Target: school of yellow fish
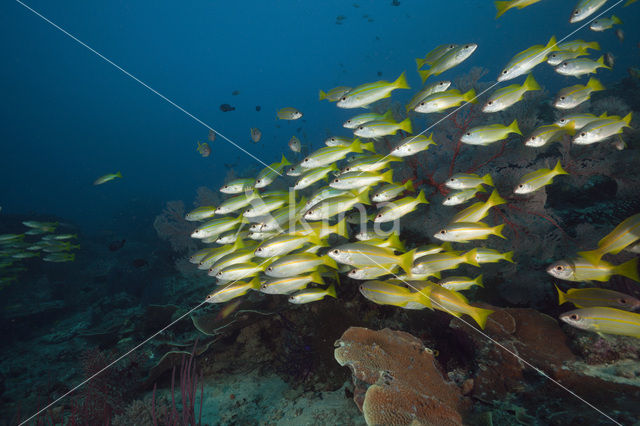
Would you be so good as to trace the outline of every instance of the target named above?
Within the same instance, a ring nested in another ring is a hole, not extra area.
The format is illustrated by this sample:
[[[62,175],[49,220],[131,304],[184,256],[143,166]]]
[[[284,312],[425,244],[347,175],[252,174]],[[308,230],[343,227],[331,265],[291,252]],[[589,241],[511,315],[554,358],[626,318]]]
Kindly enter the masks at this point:
[[[230,196],[217,206],[202,206],[188,213],[186,220],[204,222],[190,235],[209,245],[190,256],[190,261],[216,279],[219,289],[206,297],[209,303],[223,303],[254,290],[269,294],[286,294],[291,303],[303,304],[335,296],[340,274],[363,281],[359,288],[363,296],[375,303],[410,309],[437,309],[456,316],[468,315],[483,329],[491,311],[471,305],[462,292],[475,286],[484,286],[480,270],[475,278],[451,275],[463,263],[479,268],[485,263],[512,262],[512,252],[502,253],[485,246],[494,238],[503,238],[503,223],[493,227],[484,222],[491,208],[506,203],[494,188],[486,199],[451,214],[451,221],[433,236],[440,243],[410,248],[403,246],[400,222],[408,214],[426,214],[427,197],[410,181],[395,181],[393,166],[437,143],[431,135],[413,134],[412,115],[442,113],[478,100],[473,89],[463,94],[448,81],[429,80],[461,64],[479,47],[473,43],[440,45],[415,62],[424,85],[406,105],[407,116],[396,118],[390,110],[382,115],[368,110],[345,121],[342,126],[354,132],[350,137],[329,137],[323,146],[293,165],[284,157],[264,169],[257,176],[232,180],[219,189]],[[589,145],[620,136],[632,117],[570,113],[572,109],[589,99],[592,92],[606,89],[592,74],[609,67],[601,58],[589,59],[590,51],[600,50],[598,43],[573,40],[558,43],[553,35],[547,43],[535,45],[515,55],[496,78],[501,82],[524,76],[523,83],[503,86],[492,92],[482,109],[487,119],[521,101],[527,92],[541,89],[531,72],[545,61],[563,76],[590,77],[586,82],[561,89],[552,106],[567,113],[559,121],[541,126],[518,141],[533,150],[568,136],[575,145]],[[595,287],[558,290],[560,304],[569,302],[580,308],[560,316],[566,323],[587,330],[640,337],[640,314],[630,312],[640,306],[640,301],[622,293]],[[605,282],[616,273],[638,281],[637,258],[618,266],[601,259],[624,250],[640,254],[640,213],[626,219],[598,243],[597,248],[551,265],[547,271],[555,278],[576,282]],[[328,100],[343,109],[367,108],[398,90],[410,88],[403,72],[394,82],[378,81],[353,87],[341,86],[319,93],[320,100]],[[495,185],[492,176],[456,173],[444,183],[451,192],[442,204],[455,207],[472,201],[479,192],[486,192]],[[461,143],[485,146],[522,134],[516,120],[511,123],[493,123],[471,128],[462,135]],[[555,166],[525,174],[513,190],[514,194],[529,194],[551,184],[555,176],[567,174],[558,160]],[[581,0],[571,14],[570,22],[580,22],[596,13],[607,0]],[[495,1],[499,17],[509,9],[521,9],[540,0]],[[602,31],[622,23],[615,16],[591,22],[593,31]],[[298,109],[288,107],[277,111],[280,119],[297,119],[303,115]],[[398,140],[388,153],[374,143],[385,136]],[[300,141],[292,138],[288,145],[295,154],[300,151]],[[468,243],[485,240],[482,247],[469,248]]]

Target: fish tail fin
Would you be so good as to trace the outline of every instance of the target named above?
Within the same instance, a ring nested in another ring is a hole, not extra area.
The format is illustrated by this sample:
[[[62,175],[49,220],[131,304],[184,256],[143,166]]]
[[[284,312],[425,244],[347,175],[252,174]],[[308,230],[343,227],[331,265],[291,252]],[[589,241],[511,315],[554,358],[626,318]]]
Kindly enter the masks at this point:
[[[390,108],[388,111],[383,114],[382,119],[384,121],[393,121],[394,119],[393,111]]]
[[[115,175],[116,177],[121,178],[122,178],[122,175],[120,171],[118,171]]]
[[[417,67],[418,71],[419,70],[426,64],[426,60],[423,58],[416,58],[415,60]]]
[[[291,164],[286,158],[283,153],[281,161],[279,165],[281,167],[288,166],[286,165],[291,165]]]
[[[517,119],[514,119],[512,123],[508,126],[509,131],[517,134],[522,135],[522,133],[519,128],[518,124]]]
[[[351,144],[349,147],[351,152],[356,153],[362,153],[362,151],[363,151],[361,142],[359,138],[356,138]]]
[[[566,295],[558,286],[554,284],[554,286],[556,289],[558,293],[558,304],[561,305],[567,302]]]
[[[630,127],[630,122],[632,118],[632,112],[630,112],[624,117],[623,117],[622,121],[624,121],[626,125],[626,127]]]
[[[588,261],[592,264],[594,265],[598,265],[599,264],[604,253],[600,252],[599,249],[595,249],[595,250],[579,252],[577,254]]]
[[[611,18],[613,23],[618,25],[622,25],[623,23],[623,21],[615,15],[612,15]]]
[[[422,83],[424,84],[425,82],[431,74],[431,71],[429,70],[418,70]]]
[[[593,91],[600,91],[605,90],[605,88],[595,77],[591,77],[588,82],[586,86],[592,90]]]
[[[493,235],[497,236],[504,239],[507,239],[502,233],[505,224],[501,224],[494,227],[492,233],[493,231]]]
[[[462,96],[464,100],[465,101],[469,103],[476,103],[477,101],[476,92],[474,88],[471,89],[462,95]]]
[[[406,73],[404,72],[394,81],[393,86],[397,89],[410,89],[406,79]]]
[[[495,6],[497,10],[497,12],[496,19],[497,19],[501,16],[507,11],[511,8],[511,1],[494,1]]]
[[[335,286],[336,285],[332,284],[327,288],[327,295],[328,295],[334,298],[337,298],[337,294],[336,291]]]
[[[412,180],[407,180],[403,186],[405,190],[411,192],[415,192],[415,188]]]
[[[398,250],[404,251],[406,250],[404,244],[401,242],[397,233],[392,233],[387,240],[389,244],[389,246],[394,248],[398,248]]]
[[[421,190],[417,197],[416,196],[416,200],[420,205],[420,203],[424,204],[428,204],[429,203],[425,195],[424,190]]]
[[[322,90],[319,90],[319,100],[323,100],[327,98],[327,94]]]
[[[494,186],[494,183],[492,177],[488,172],[486,175],[482,177],[482,179],[483,183],[488,185],[490,186]]]
[[[424,287],[415,293],[413,293],[414,298],[416,302],[432,310],[433,310],[432,303],[430,296],[433,288],[429,285]]]
[[[541,90],[541,88],[537,81],[534,78],[532,73],[530,73],[527,77],[523,85],[528,91]]]
[[[381,180],[382,182],[391,183],[393,182],[393,169],[390,169],[382,174],[381,176]]]
[[[254,290],[259,290],[261,286],[261,282],[259,277],[257,276],[250,281],[250,288]]]
[[[591,42],[587,43],[586,48],[587,49],[592,48],[590,49],[599,50],[601,49],[599,43],[596,41]]]
[[[487,319],[490,314],[494,312],[493,310],[486,309],[474,307],[472,306],[469,314],[477,323],[483,330],[486,325]]]
[[[636,257],[622,264],[615,267],[614,269],[614,273],[618,274],[633,280],[640,283],[640,277],[638,273],[638,262],[640,258]]]
[[[599,65],[599,67],[603,67],[607,69],[611,69],[613,68],[604,63],[604,55],[603,55],[596,61]]]
[[[407,118],[399,123],[400,129],[406,132],[411,134],[413,132],[412,128],[412,124],[410,118],[407,117]]]
[[[414,257],[416,250],[414,249],[412,250],[399,256],[398,255],[399,264],[400,268],[404,270],[408,275],[411,275],[411,269],[412,271]]]
[[[560,49],[557,48],[557,41],[555,35],[552,35],[549,41],[545,47],[546,52],[548,53],[552,51],[556,51]]]
[[[484,288],[483,280],[483,276],[481,273],[479,276],[474,279],[474,283],[478,286]]]
[[[348,231],[346,217],[341,220],[335,225],[335,233],[340,236],[344,238],[348,238]]]
[[[321,257],[323,264],[333,269],[337,270],[338,268],[336,261],[332,258],[327,255],[325,255]]]
[[[452,246],[450,242],[445,242],[440,246],[442,249],[442,251],[447,252],[452,251]]]
[[[564,170],[561,164],[560,160],[559,159],[552,171],[553,172],[557,175],[568,174],[570,174]]]
[[[369,193],[369,189],[366,189],[357,195],[357,199],[359,203],[366,205],[370,205]],[[392,172],[392,170],[388,171],[391,172]]]
[[[504,260],[509,262],[511,263],[515,263],[513,259],[513,257],[514,251],[510,251],[503,254],[503,256]]]
[[[363,151],[364,150],[371,152],[375,152],[375,150],[373,142],[369,142],[367,143],[361,143],[361,147]]]
[[[324,284],[324,281],[320,273],[317,270],[313,272],[310,275],[311,282],[319,284]]]
[[[465,262],[474,266],[479,267],[480,265],[477,261],[477,249],[473,249],[463,255],[464,259]]]
[[[317,246],[326,246],[326,243],[316,234],[312,232],[306,236],[306,239],[313,244]]]
[[[488,199],[486,203],[492,207],[506,203],[505,199],[501,197],[496,189],[494,189]]]

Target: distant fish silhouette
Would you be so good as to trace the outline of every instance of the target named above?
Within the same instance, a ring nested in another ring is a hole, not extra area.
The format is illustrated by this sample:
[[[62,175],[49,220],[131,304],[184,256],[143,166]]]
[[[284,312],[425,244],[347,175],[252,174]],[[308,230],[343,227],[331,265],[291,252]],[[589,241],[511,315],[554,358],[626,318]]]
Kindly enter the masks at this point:
[[[137,268],[141,268],[147,266],[148,266],[149,262],[144,259],[140,258],[138,259],[134,259],[132,263],[133,266]]]
[[[238,90],[234,90],[232,93],[233,96],[236,96],[240,94],[240,91]]]
[[[224,112],[234,111],[235,109],[236,108],[228,104],[221,104],[220,106],[220,110]]]
[[[255,110],[259,112],[260,110],[261,112],[261,106],[259,105],[258,104],[255,108]]]
[[[122,248],[125,244],[126,240],[124,239],[120,241],[115,241],[110,243],[109,246],[108,245],[110,251],[116,251]]]

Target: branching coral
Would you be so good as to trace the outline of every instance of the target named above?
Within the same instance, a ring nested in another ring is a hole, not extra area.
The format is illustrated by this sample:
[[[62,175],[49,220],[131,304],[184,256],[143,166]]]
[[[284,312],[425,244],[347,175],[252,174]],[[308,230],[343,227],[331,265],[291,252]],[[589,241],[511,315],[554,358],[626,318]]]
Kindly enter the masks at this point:
[[[194,225],[184,219],[185,213],[184,203],[181,201],[168,201],[162,213],[155,218],[154,223],[154,227],[159,237],[169,242],[174,250],[178,252],[185,252],[195,250],[197,246],[195,240],[190,237]]]

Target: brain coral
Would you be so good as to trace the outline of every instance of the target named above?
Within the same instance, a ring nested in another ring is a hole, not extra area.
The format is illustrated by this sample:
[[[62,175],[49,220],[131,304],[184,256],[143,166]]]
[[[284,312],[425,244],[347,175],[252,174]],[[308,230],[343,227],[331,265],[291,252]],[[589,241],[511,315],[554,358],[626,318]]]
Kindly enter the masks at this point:
[[[357,327],[350,327],[336,343],[335,358],[341,366],[347,366],[351,369],[356,389],[354,399],[363,413],[368,425],[462,425],[462,416],[467,402],[456,385],[445,380],[437,367],[433,352],[422,345],[421,341],[408,333],[386,329],[378,331]]]

